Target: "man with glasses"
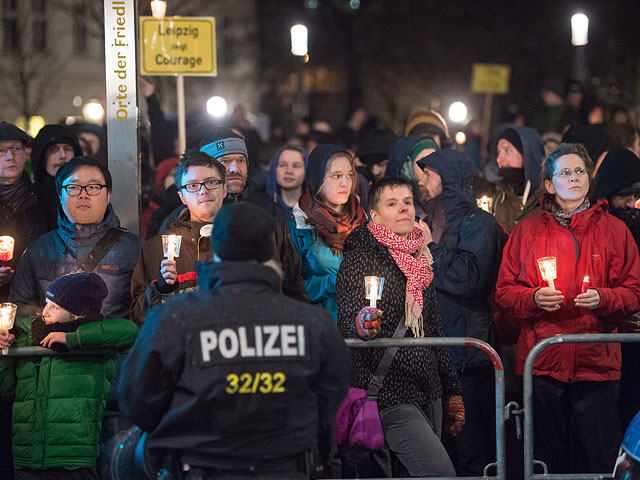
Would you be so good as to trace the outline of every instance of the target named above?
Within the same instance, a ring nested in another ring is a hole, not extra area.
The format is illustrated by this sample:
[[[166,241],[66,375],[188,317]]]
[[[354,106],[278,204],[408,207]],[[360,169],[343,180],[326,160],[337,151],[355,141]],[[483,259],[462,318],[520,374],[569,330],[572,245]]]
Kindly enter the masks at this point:
[[[139,237],[120,228],[120,222],[109,202],[112,188],[111,175],[105,166],[87,157],[77,157],[60,167],[56,175],[56,189],[61,201],[58,218],[58,228],[38,238],[27,251],[18,264],[8,300],[18,304],[18,316],[30,316],[40,311],[45,303],[45,294],[49,283],[58,277],[85,269],[90,263],[89,254],[102,257],[92,269],[106,282],[109,292],[103,304],[102,313],[105,317],[128,317],[130,302],[130,281],[140,248],[141,241]],[[112,230],[119,230],[110,246],[102,243],[104,251],[97,253],[94,248]]]
[[[196,262],[209,262],[214,259],[209,238],[211,234],[211,225],[227,194],[227,186],[225,182],[225,167],[208,154],[198,151],[191,151],[184,155],[176,169],[174,177],[180,199],[186,208],[181,211],[176,221],[171,223],[166,231],[150,239],[143,248],[132,278],[131,291],[133,300],[131,316],[137,323],[142,324],[151,307],[160,303],[172,295],[197,289],[197,279],[195,268]],[[174,259],[165,258],[163,247],[163,235],[181,235],[180,254]]]
[[[0,265],[0,301],[6,301],[9,294],[10,283],[14,275],[14,270],[27,246],[34,240],[47,231],[41,205],[38,200],[37,190],[32,184],[24,170],[25,163],[27,156],[26,148],[30,143],[30,137],[23,131],[14,125],[1,121],[0,126],[0,236],[11,236],[14,240],[13,258],[4,264]]]

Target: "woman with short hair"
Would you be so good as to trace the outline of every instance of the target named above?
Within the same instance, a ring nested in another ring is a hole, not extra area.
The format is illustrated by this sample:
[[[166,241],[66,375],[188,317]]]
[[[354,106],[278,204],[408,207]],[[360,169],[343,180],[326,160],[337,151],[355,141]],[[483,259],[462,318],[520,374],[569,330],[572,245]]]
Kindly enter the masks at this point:
[[[516,371],[522,376],[526,357],[533,346],[545,338],[563,334],[617,333],[617,321],[640,309],[640,258],[631,234],[623,222],[608,213],[606,200],[591,201],[590,196],[592,161],[581,144],[562,144],[543,162],[542,179],[546,192],[542,198],[540,212],[519,223],[512,233],[504,251],[497,284],[496,301],[514,317],[521,320],[521,330],[517,346]],[[538,356],[534,366],[534,397],[535,457],[545,462],[551,473],[589,472],[598,473],[609,470],[615,460],[620,437],[617,403],[620,373],[620,344],[581,343],[552,346]],[[556,278],[548,286],[539,269],[538,259],[555,256]]]
[[[433,283],[432,257],[426,245],[424,231],[414,223],[415,212],[411,182],[400,178],[386,178],[372,185],[370,214],[372,221],[355,229],[346,240],[343,260],[338,274],[337,287],[339,329],[345,337],[358,337],[365,340],[398,336],[413,338],[444,336]],[[386,444],[391,456],[393,477],[454,477],[455,471],[450,459],[440,440],[442,425],[455,436],[464,424],[464,408],[460,394],[461,388],[447,347],[434,348],[420,346],[398,349],[382,382],[377,399]],[[386,350],[382,347],[353,350],[352,387],[368,389]],[[361,462],[346,454],[357,469],[348,476],[385,476],[385,465],[379,452],[373,454],[374,462]],[[375,309],[366,299],[365,276],[384,277],[382,293]]]

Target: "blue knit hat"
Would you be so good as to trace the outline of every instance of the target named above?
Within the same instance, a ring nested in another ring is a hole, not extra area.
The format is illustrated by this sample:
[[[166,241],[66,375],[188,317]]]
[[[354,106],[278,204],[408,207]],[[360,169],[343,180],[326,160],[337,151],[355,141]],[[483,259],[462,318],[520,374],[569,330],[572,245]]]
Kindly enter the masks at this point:
[[[66,310],[75,315],[80,316],[89,313],[99,313],[102,307],[102,304],[108,293],[107,286],[100,276],[94,273],[81,272],[60,277],[53,281],[48,287],[46,293],[46,298]]]

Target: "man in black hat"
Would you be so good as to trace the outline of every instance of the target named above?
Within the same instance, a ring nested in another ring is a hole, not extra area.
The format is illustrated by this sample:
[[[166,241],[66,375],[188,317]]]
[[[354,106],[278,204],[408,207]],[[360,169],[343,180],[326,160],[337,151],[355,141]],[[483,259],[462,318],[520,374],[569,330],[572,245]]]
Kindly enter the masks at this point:
[[[640,197],[640,160],[636,155],[626,148],[612,148],[605,156],[596,174],[596,191],[598,198],[606,198],[609,203],[610,213],[624,222],[631,232],[640,251],[640,210],[635,208],[635,203]],[[638,365],[640,361],[640,344],[623,344],[621,346],[622,359],[620,385],[619,406],[621,425],[623,430],[640,409],[640,372]],[[640,318],[636,315],[624,320],[620,319],[619,330],[626,333],[635,333],[640,332]]]
[[[631,151],[625,148],[612,148],[605,156],[595,176],[597,198],[607,198],[610,213],[624,221],[632,233],[637,244],[640,249],[640,211],[634,207],[640,196],[640,159]]]
[[[325,311],[279,294],[280,271],[272,261],[275,251],[275,221],[266,210],[247,202],[224,205],[214,219],[211,241],[215,262],[198,266],[199,291],[175,297],[151,310],[125,365],[118,392],[122,411],[137,425],[148,432],[147,451],[151,456],[168,449],[176,463],[184,466],[183,479],[234,478],[310,478],[308,453],[315,447],[319,420],[332,418],[346,393],[349,374],[349,354],[331,318]]]
[[[13,258],[0,265],[0,301],[6,301],[9,294],[9,286],[14,274],[14,270],[27,246],[38,237],[47,231],[42,205],[38,201],[35,189],[24,170],[25,162],[27,157],[26,148],[30,143],[31,139],[26,133],[14,125],[6,122],[0,122],[0,236],[10,236],[14,239]]]

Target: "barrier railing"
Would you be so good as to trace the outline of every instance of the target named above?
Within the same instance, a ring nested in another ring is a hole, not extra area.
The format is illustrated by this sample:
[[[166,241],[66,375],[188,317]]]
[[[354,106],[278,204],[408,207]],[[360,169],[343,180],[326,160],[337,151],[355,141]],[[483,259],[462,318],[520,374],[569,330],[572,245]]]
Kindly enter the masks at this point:
[[[538,479],[569,480],[603,480],[611,477],[611,473],[587,474],[548,474],[546,463],[534,459],[533,442],[533,369],[536,358],[545,349],[553,345],[571,343],[640,343],[640,334],[567,334],[547,338],[534,345],[527,357],[524,368],[523,377],[524,428],[524,480]],[[535,465],[542,466],[544,474],[534,474]],[[613,464],[610,469],[613,470]]]
[[[446,338],[442,337],[430,338],[408,338],[394,339],[390,338],[376,339],[365,342],[361,340],[353,339],[344,340],[348,347],[353,348],[418,347],[418,346],[441,347],[464,346],[478,348],[488,356],[493,365],[495,377],[495,402],[496,408],[495,415],[496,437],[496,462],[486,465],[482,477],[440,477],[439,480],[474,480],[480,479],[505,480],[506,470],[504,435],[505,410],[504,401],[505,389],[503,364],[497,352],[487,343],[477,339],[460,337]],[[46,356],[76,356],[113,354],[117,352],[102,350],[86,350],[80,349],[62,353],[58,353],[46,348],[35,346],[9,348],[7,356],[13,357]],[[488,472],[491,468],[496,468],[496,476],[489,476]],[[430,477],[430,480],[438,480],[437,478]]]
[[[28,346],[24,347],[9,347],[8,353],[1,356],[6,357],[38,357],[61,356],[82,356],[105,355],[119,354],[123,352],[113,350],[99,349],[92,350],[86,349],[76,349],[65,352],[58,352],[44,347],[34,346]]]
[[[463,346],[478,348],[488,356],[493,364],[495,376],[495,399],[496,409],[495,413],[496,435],[496,462],[486,465],[482,477],[449,477],[459,479],[491,479],[502,480],[506,478],[506,466],[504,436],[505,409],[504,402],[505,389],[503,364],[497,352],[487,343],[475,338],[453,337],[430,338],[404,338],[396,339],[388,338],[365,341],[354,339],[344,340],[348,347],[353,348],[398,347],[415,347],[419,346],[438,347]],[[489,469],[496,467],[496,476],[488,476]],[[450,480],[444,477],[440,480]]]

